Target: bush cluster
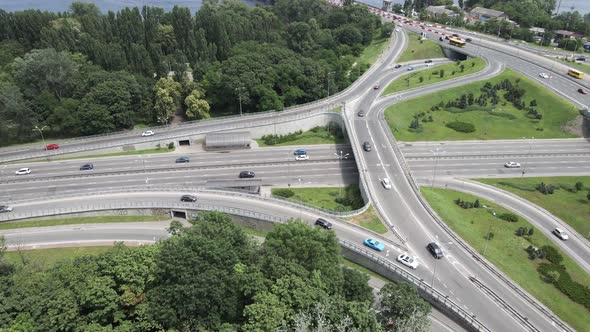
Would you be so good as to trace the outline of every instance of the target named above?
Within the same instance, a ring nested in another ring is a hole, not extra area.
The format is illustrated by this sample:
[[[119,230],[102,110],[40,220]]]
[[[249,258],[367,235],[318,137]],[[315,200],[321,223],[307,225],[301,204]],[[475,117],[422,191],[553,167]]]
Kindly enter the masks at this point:
[[[534,232],[534,230],[531,226],[530,230],[525,227],[520,227],[516,230],[515,235],[518,236],[522,236],[527,235],[532,236]]]
[[[497,216],[499,217],[499,218],[506,221],[511,222],[518,222],[519,218],[518,216],[512,213],[503,213]]]
[[[353,186],[347,186],[344,191],[344,195],[336,198],[335,202],[342,205],[351,207],[354,210],[362,208],[364,206],[364,202],[361,195],[359,187]]]
[[[465,209],[475,208],[479,208],[482,206],[477,198],[474,202],[472,202],[462,200],[459,198],[457,198],[454,202],[461,207]]]
[[[278,188],[273,191],[273,195],[276,196],[287,198],[294,196],[294,194],[293,190],[286,188]]]
[[[555,187],[554,186],[550,184],[548,185],[544,184],[544,182],[542,182],[536,186],[537,191],[538,191],[544,194],[544,195],[553,194],[555,189]]]
[[[543,259],[546,257],[546,253],[543,248],[538,248],[531,245],[524,250],[528,253],[529,257],[529,259],[533,260],[537,258],[542,259]]]
[[[459,121],[455,121],[446,124],[446,127],[450,128],[458,132],[466,133],[470,133],[475,131],[475,127],[473,124]]]
[[[300,130],[295,132],[284,135],[277,135],[271,134],[262,136],[262,139],[266,145],[271,145],[278,144],[294,140],[304,132]]]

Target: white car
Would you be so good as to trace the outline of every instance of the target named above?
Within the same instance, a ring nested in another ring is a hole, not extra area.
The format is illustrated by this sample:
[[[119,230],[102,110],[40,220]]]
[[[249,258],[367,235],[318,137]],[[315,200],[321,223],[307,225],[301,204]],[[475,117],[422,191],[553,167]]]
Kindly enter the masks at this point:
[[[309,156],[305,154],[306,155],[297,155],[295,158],[296,161],[302,161],[309,160]]]
[[[398,28],[395,29],[396,32],[400,32],[400,29]]]
[[[541,73],[538,75],[542,78],[547,79],[549,78],[549,75],[546,73]]]
[[[511,162],[507,162],[503,165],[507,168],[519,168],[522,166],[517,162],[509,161]]]
[[[10,206],[0,205],[0,213],[5,213],[13,211],[13,208]]]
[[[29,174],[31,173],[31,169],[29,168],[22,168],[15,172],[17,173],[14,174],[19,175],[24,175]]]
[[[415,269],[417,268],[419,264],[417,261],[417,260],[410,256],[405,254],[402,254],[397,257],[397,261],[404,265],[405,265],[413,269]]]
[[[391,190],[392,186],[391,181],[387,178],[383,178],[381,181],[382,184],[384,188],[389,190],[390,188]]]
[[[569,237],[565,232],[565,231],[559,228],[557,228],[553,230],[553,233],[562,240],[564,240],[564,241],[569,239]]]
[[[152,130],[146,130],[148,131],[144,131],[142,134],[142,138],[143,137],[151,136],[155,134]]]

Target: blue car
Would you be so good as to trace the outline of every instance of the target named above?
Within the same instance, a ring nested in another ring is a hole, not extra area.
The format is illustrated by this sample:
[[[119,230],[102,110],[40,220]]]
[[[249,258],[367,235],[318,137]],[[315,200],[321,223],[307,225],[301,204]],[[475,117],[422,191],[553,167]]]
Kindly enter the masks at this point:
[[[306,150],[302,149],[299,149],[294,151],[294,155],[298,156],[301,155],[307,155],[307,154]]]
[[[381,252],[382,251],[385,249],[384,245],[376,240],[372,239],[369,238],[364,241],[364,245],[369,247],[370,248]]]
[[[190,162],[190,158],[188,157],[181,157],[177,158],[175,162],[178,163],[186,163]]]

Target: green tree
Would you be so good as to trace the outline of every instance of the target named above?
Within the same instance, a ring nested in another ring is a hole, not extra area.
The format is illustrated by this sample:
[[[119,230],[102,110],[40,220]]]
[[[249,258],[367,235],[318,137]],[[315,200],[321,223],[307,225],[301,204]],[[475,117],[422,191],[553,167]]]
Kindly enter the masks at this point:
[[[399,283],[387,283],[380,291],[381,302],[380,303],[380,319],[383,325],[387,326],[393,321],[395,326],[401,322],[408,322],[412,321],[414,326],[418,328],[425,325],[428,326],[427,317],[431,310],[431,306],[419,296],[415,287],[405,282]]]
[[[273,331],[278,329],[282,325],[287,314],[290,310],[279,298],[279,297],[271,293],[262,293],[254,296],[254,303],[251,304],[245,307],[244,314],[246,321],[242,327],[244,331]]]
[[[156,110],[158,115],[166,119],[172,116],[176,110],[179,106],[179,102],[180,92],[181,85],[177,82],[169,78],[160,78],[157,82],[154,87],[154,91],[155,99],[154,107]]]
[[[184,102],[186,106],[186,114],[189,119],[205,119],[210,117],[210,107],[208,103],[204,98],[202,91],[199,89],[195,89],[185,98]]]
[[[243,304],[239,290],[238,277],[235,267],[248,261],[252,256],[254,247],[252,241],[235,225],[225,220],[217,221],[215,215],[204,214],[201,222],[196,222],[188,229],[164,242],[156,259],[156,268],[151,290],[146,294],[150,302],[149,310],[150,316],[167,328],[200,330],[217,330],[223,322],[237,322],[242,313]]]
[[[343,272],[344,282],[343,290],[344,296],[347,301],[353,301],[373,303],[374,299],[373,293],[371,287],[368,285],[369,277],[368,275],[359,271],[350,268],[342,268]]]

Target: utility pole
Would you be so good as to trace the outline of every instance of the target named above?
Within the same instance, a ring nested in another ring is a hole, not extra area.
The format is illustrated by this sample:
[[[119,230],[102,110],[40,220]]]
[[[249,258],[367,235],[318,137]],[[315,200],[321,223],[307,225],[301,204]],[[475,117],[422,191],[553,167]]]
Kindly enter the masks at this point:
[[[327,75],[327,97],[331,96],[330,95],[330,75],[334,74],[336,72],[328,72]]]

